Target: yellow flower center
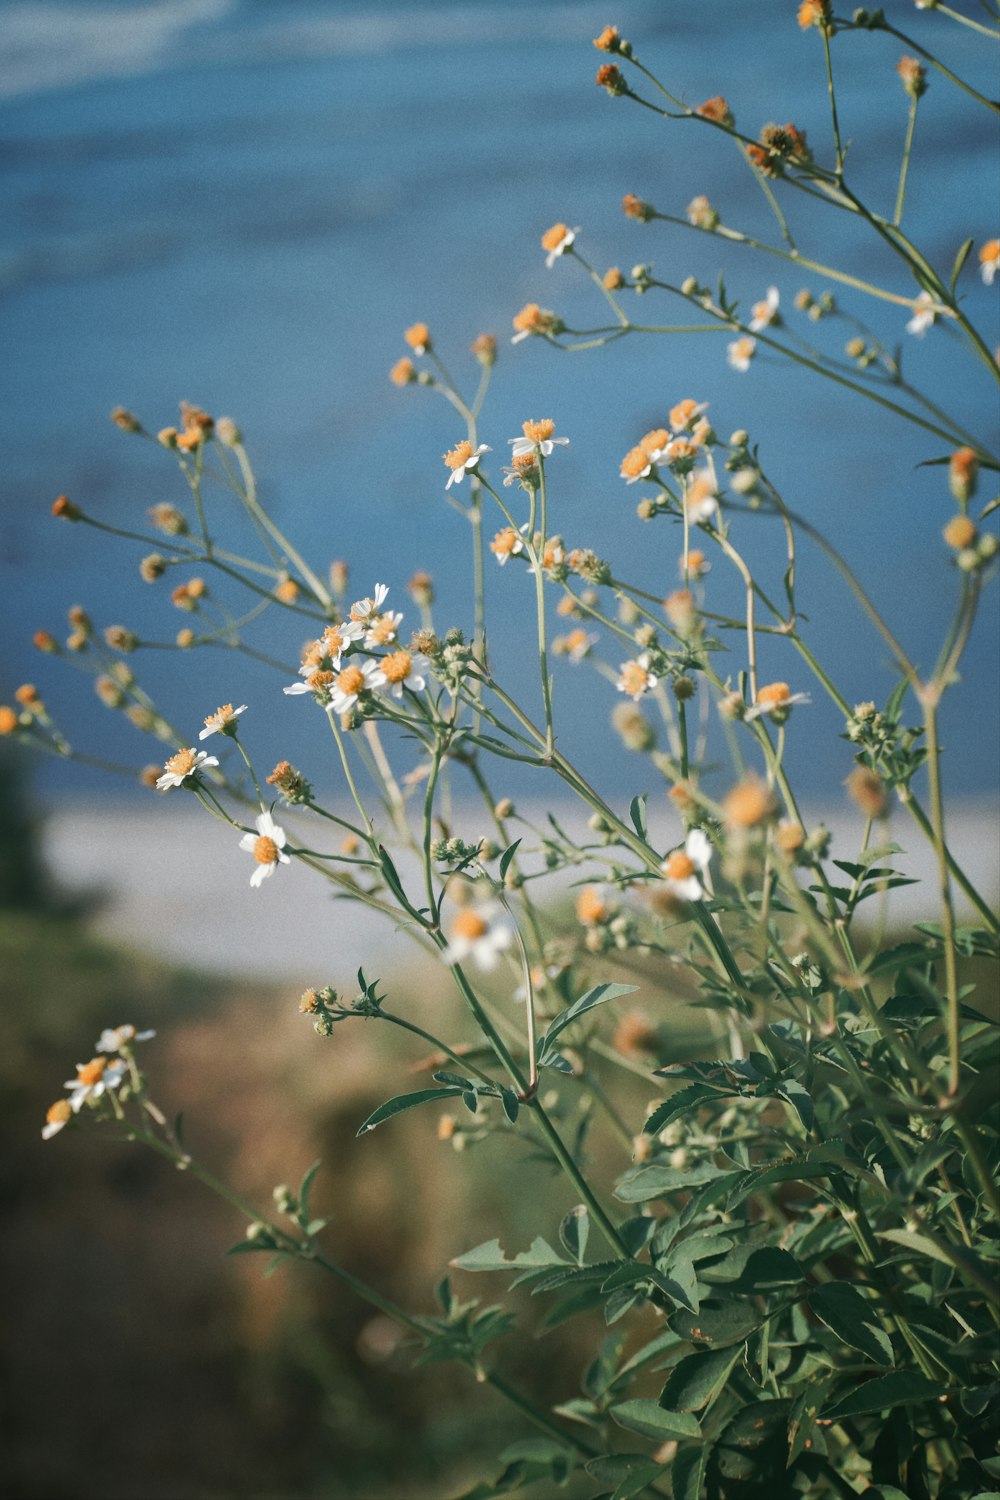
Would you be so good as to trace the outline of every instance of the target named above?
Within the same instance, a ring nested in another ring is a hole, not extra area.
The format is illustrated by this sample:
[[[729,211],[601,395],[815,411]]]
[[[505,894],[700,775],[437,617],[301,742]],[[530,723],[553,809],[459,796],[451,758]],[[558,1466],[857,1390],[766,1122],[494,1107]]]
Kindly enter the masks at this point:
[[[394,639],[396,632],[396,626],[391,616],[381,616],[370,625],[370,637],[376,644],[385,645]]]
[[[274,840],[266,835],[261,835],[256,840],[253,849],[253,856],[255,861],[262,865],[275,864],[278,860],[278,849]]]
[[[677,850],[669,856],[664,867],[666,878],[679,881],[688,879],[695,873],[696,867],[691,858],[683,851]]]
[[[622,477],[629,479],[641,477],[650,466],[650,459],[648,454],[642,446],[638,446],[630,450],[621,461],[620,472]]]
[[[46,1124],[64,1124],[72,1117],[72,1109],[67,1099],[60,1099],[51,1105],[46,1114]]]
[[[85,1086],[92,1086],[97,1084],[103,1076],[107,1065],[107,1059],[100,1057],[93,1059],[89,1064],[78,1066],[77,1075],[78,1083]]]
[[[599,891],[593,887],[585,887],[579,894],[576,907],[578,920],[585,925],[596,925],[605,920],[608,915],[607,905]]]
[[[506,557],[511,555],[519,539],[518,534],[513,528],[506,528],[496,534],[490,545],[490,550],[498,557]]]
[[[759,689],[757,696],[757,703],[769,707],[779,706],[787,703],[790,696],[790,690],[788,684],[784,682],[776,682],[764,686]]]
[[[518,332],[538,333],[550,327],[552,323],[552,315],[545,312],[538,304],[528,303],[519,313],[515,315],[512,321],[513,325]]]
[[[310,673],[306,681],[311,691],[316,692],[328,689],[334,681],[334,674],[330,671],[318,669]]]
[[[526,452],[514,456],[512,460],[512,467],[522,476],[534,471],[537,467],[536,455],[532,452]]]
[[[444,459],[446,466],[453,470],[459,469],[472,457],[473,451],[472,444],[467,440],[462,440],[456,447],[445,454]]]
[[[451,931],[453,937],[460,937],[474,941],[484,936],[488,930],[488,923],[476,912],[469,907],[460,911],[453,920]]]
[[[405,331],[404,338],[407,344],[416,352],[421,352],[430,344],[430,335],[428,326],[424,323],[416,323]]]
[[[533,442],[540,443],[547,440],[553,435],[555,425],[553,419],[542,419],[538,420],[527,420],[522,425],[524,436]]]
[[[690,398],[686,398],[673,407],[669,414],[670,425],[676,430],[688,426],[697,412],[698,403]]]
[[[196,755],[194,749],[182,749],[166,762],[165,767],[166,772],[185,778],[193,770],[196,762]]]
[[[346,696],[355,695],[361,692],[365,684],[364,673],[357,666],[348,666],[339,673],[335,679],[337,688]]]
[[[549,252],[558,249],[569,232],[568,227],[562,223],[557,223],[544,233],[541,239],[542,248]]]
[[[412,664],[412,659],[410,654],[404,650],[399,650],[386,657],[382,663],[382,670],[389,683],[397,683],[404,682],[409,674]]]
[[[222,706],[213,714],[206,717],[204,721],[206,728],[217,730],[234,720],[236,716],[231,703]]]
[[[637,662],[628,662],[623,665],[621,673],[621,682],[625,692],[631,696],[635,696],[645,691],[649,680],[649,673]]]
[[[669,432],[665,429],[655,429],[648,432],[641,440],[639,447],[650,456],[665,447],[669,439]]]
[[[774,804],[770,792],[764,783],[755,779],[751,779],[734,786],[724,799],[724,809],[727,822],[734,827],[752,827],[761,822],[771,814]]]
[[[586,631],[581,626],[568,634],[566,638],[566,646],[568,651],[572,652],[586,650],[589,646],[590,642]]]
[[[1000,261],[1000,239],[994,239],[983,244],[978,253],[978,257],[981,263],[986,264]]]

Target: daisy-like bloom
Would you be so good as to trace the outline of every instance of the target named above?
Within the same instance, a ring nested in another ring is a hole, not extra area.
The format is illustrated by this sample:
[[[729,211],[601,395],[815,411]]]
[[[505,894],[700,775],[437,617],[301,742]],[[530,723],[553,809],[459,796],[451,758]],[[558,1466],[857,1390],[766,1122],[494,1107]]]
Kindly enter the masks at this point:
[[[687,555],[687,577],[692,578],[700,578],[706,575],[712,568],[704,553],[699,549],[690,548]],[[685,559],[683,553],[678,560],[678,571],[681,576],[685,577]]]
[[[723,801],[723,808],[727,825],[731,828],[749,828],[754,827],[770,819],[776,810],[776,805],[772,792],[758,777],[750,776],[733,787],[726,795]]]
[[[501,921],[494,921],[495,907],[485,906],[479,908],[465,907],[458,911],[451,924],[448,946],[442,951],[442,957],[447,964],[460,964],[471,958],[483,971],[491,971],[496,968],[500,955],[512,944],[513,936],[511,928]]]
[[[802,693],[791,694],[787,682],[776,682],[759,687],[754,704],[746,710],[744,717],[748,722],[765,714],[783,722],[794,705],[802,703],[807,704],[811,702],[810,695]]]
[[[941,311],[940,306],[929,292],[925,290],[920,292],[915,301],[913,315],[906,325],[906,331],[915,336],[922,337],[928,328],[932,327]]]
[[[780,294],[777,288],[772,286],[767,289],[766,298],[753,304],[751,311],[752,315],[749,326],[753,332],[760,332],[772,326],[779,326],[781,321],[779,313]]]
[[[655,686],[658,680],[649,670],[650,657],[648,652],[644,652],[637,658],[620,664],[620,674],[616,683],[618,691],[624,693],[636,701]]]
[[[504,486],[508,487],[519,482],[524,488],[531,489],[535,488],[539,481],[539,474],[538,457],[534,450],[518,454],[512,461],[512,465],[503,467],[504,479]]]
[[[697,419],[708,409],[708,402],[699,403],[691,398],[686,398],[674,406],[669,413],[669,421],[672,428],[677,432],[693,428]]]
[[[46,1122],[42,1129],[41,1134],[43,1140],[48,1140],[56,1134],[72,1119],[73,1111],[69,1101],[61,1098],[51,1105],[46,1114]]]
[[[221,733],[234,738],[237,732],[235,721],[247,708],[245,704],[234,709],[232,704],[224,704],[204,720],[205,728],[199,733],[199,739],[203,740],[215,733]]]
[[[99,1098],[109,1089],[115,1088],[121,1083],[126,1071],[125,1064],[118,1061],[111,1062],[106,1056],[97,1056],[87,1064],[77,1065],[77,1078],[65,1082],[65,1087],[71,1091],[68,1103],[73,1113],[77,1113],[84,1104]]]
[[[992,285],[1000,265],[1000,239],[992,239],[981,246],[978,252],[982,279],[986,285]]]
[[[580,890],[576,903],[576,913],[578,921],[585,926],[597,926],[607,921],[612,910],[597,886],[586,886]]]
[[[569,438],[554,437],[554,421],[550,419],[526,420],[522,425],[523,435],[509,440],[512,450],[512,459],[516,459],[521,455],[527,453],[538,453],[543,457],[551,456],[554,446],[569,446]]]
[[[684,498],[685,509],[691,524],[704,524],[712,520],[717,515],[719,507],[717,493],[714,480],[708,472],[701,472],[692,478],[687,488]]]
[[[120,1052],[136,1043],[154,1038],[156,1034],[153,1030],[138,1032],[132,1024],[125,1024],[115,1028],[107,1028],[103,1030],[95,1045],[98,1052],[111,1053]]]
[[[426,656],[400,649],[381,659],[377,664],[377,670],[371,674],[371,686],[386,686],[390,694],[398,700],[402,700],[404,688],[414,691],[422,691],[426,686],[425,672],[430,668]]]
[[[507,527],[497,532],[489,545],[491,551],[496,557],[499,564],[503,567],[510,557],[520,555],[524,549],[524,538],[527,528],[527,522],[518,531],[511,527]]]
[[[579,662],[586,658],[599,638],[596,633],[588,632],[581,626],[564,636],[556,638],[553,642],[553,650],[556,654],[565,655],[574,663]]]
[[[654,467],[654,460],[642,445],[637,445],[628,452],[623,458],[620,465],[620,477],[624,478],[628,484],[632,484],[651,475]]]
[[[470,441],[466,439],[460,442],[443,456],[444,463],[452,471],[445,487],[449,490],[453,484],[462,482],[466,472],[474,472],[478,467],[482,454],[491,450],[488,445],[482,444],[474,449]]]
[[[799,7],[797,19],[799,27],[804,30],[814,26],[819,27],[824,27],[828,24],[830,17],[830,0],[803,0]]]
[[[362,693],[372,691],[376,684],[373,680],[378,673],[378,664],[371,660],[359,661],[353,658],[343,669],[334,676],[327,689],[333,709],[339,715],[343,715],[351,710]]]
[[[413,383],[417,380],[417,371],[410,357],[402,357],[392,368],[389,373],[389,377],[392,383],[400,387]]]
[[[699,876],[704,875],[712,856],[712,846],[703,830],[696,828],[689,832],[683,849],[676,850],[668,856],[661,867],[669,893],[688,901],[695,901],[703,898],[705,892],[703,883]]]
[[[206,766],[219,766],[218,759],[202,751],[196,751],[193,747],[179,750],[165,762],[164,772],[156,781],[157,789],[163,791],[180,786],[190,777]]]
[[[246,832],[240,840],[239,848],[252,854],[257,866],[250,880],[251,887],[259,888],[263,881],[274,873],[278,863],[289,864],[291,859],[283,851],[287,841],[284,829],[275,823],[269,812],[264,811],[256,819],[257,834]]]
[[[419,322],[404,331],[404,340],[417,355],[424,355],[431,347],[431,340],[430,333],[427,323]]]
[[[559,322],[555,314],[534,303],[528,303],[514,317],[512,322],[516,332],[510,342],[517,343],[531,336],[556,333]]]
[[[719,215],[706,195],[701,194],[692,199],[685,211],[689,222],[692,226],[705,230],[714,230],[719,224]]]
[[[544,233],[541,239],[542,248],[547,252],[546,259],[546,265],[550,270],[557,259],[567,252],[572,247],[576,235],[579,231],[579,226],[573,229],[562,223],[557,223]]]
[[[385,647],[396,641],[398,632],[398,628],[403,619],[403,614],[399,612],[395,613],[388,611],[374,619],[369,626],[364,638],[365,645],[370,649]]]
[[[757,345],[755,338],[744,336],[729,343],[727,347],[727,362],[732,369],[745,373],[749,370],[751,362],[755,354]]]
[[[388,586],[376,583],[373,597],[366,597],[353,603],[350,610],[350,620],[355,623],[359,623],[367,627],[373,618],[381,613],[382,608],[389,591]]]

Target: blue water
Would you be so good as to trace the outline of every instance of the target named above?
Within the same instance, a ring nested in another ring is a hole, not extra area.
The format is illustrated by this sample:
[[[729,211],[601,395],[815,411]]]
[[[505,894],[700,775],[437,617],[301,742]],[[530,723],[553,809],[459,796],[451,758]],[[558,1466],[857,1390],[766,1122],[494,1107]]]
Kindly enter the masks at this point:
[[[154,429],[174,420],[181,396],[240,421],[273,513],[313,559],[347,558],[358,595],[385,580],[397,594],[418,565],[438,579],[437,624],[469,624],[468,527],[444,502],[441,453],[463,434],[442,401],[386,382],[406,325],[426,319],[446,360],[472,384],[477,372],[465,349],[482,328],[501,335],[501,358],[481,431],[497,462],[525,416],[552,415],[572,442],[552,466],[552,507],[566,540],[614,557],[617,570],[661,595],[675,586],[678,534],[666,522],[643,528],[616,470],[620,455],[680,397],[708,400],[719,432],[748,427],[782,493],[847,553],[918,664],[931,664],[958,592],[939,534],[953,510],[940,469],[916,467],[946,446],[829,384],[761,357],[746,376],[727,369],[724,336],[628,340],[597,354],[563,355],[537,342],[509,348],[510,317],[528,299],[556,309],[575,327],[605,322],[602,302],[568,261],[547,272],[537,239],[555,219],[582,226],[580,245],[598,267],[649,260],[667,280],[725,271],[728,287],[749,303],[777,283],[793,326],[835,351],[851,333],[842,322],[816,328],[790,311],[796,289],[823,283],[784,264],[670,227],[625,222],[618,202],[630,190],[675,213],[705,190],[729,223],[771,238],[765,201],[728,141],[688,124],[668,124],[593,87],[593,34],[614,19],[655,69],[694,101],[724,91],[745,128],[794,118],[824,161],[831,159],[819,38],[800,34],[785,0],[585,4],[333,4],[240,0],[51,4],[0,4],[0,334],[4,351],[0,509],[5,657],[0,699],[25,678],[36,682],[79,747],[139,763],[161,752],[95,701],[87,679],[35,654],[29,636],[40,625],[62,633],[65,607],[84,602],[103,624],[123,620],[151,639],[170,640],[185,620],[134,571],[144,549],[48,519],[51,497],[63,490],[109,523],[141,528],[149,504],[185,498],[167,455],[114,430],[106,413],[122,402]],[[905,227],[942,266],[968,234],[978,243],[998,233],[996,133],[989,117],[935,75],[920,111]],[[321,779],[329,748],[309,701],[283,699],[278,675],[235,655],[155,653],[136,659],[160,703],[187,734],[220,701],[250,702],[260,763],[288,754]],[[834,44],[852,180],[877,205],[891,205],[906,114],[892,38],[846,35]],[[809,633],[849,700],[883,699],[891,682],[886,651],[819,554],[804,543],[798,573]],[[907,339],[904,311],[842,290],[839,303],[905,349],[909,377],[934,389],[966,427],[995,441],[996,390],[947,329]],[[996,589],[992,589],[946,716],[948,786],[978,793],[996,781]],[[781,191],[805,251],[910,295],[901,267],[843,217]],[[491,647],[516,691],[534,704],[530,580],[512,566],[488,576]],[[565,742],[597,776],[614,776],[617,754],[602,727],[617,695],[557,662],[556,705]],[[793,722],[789,759],[806,793],[834,796],[851,763],[837,714],[816,695]],[[891,0],[886,13],[904,30],[946,50],[951,66],[989,94],[998,91],[994,50],[973,32]],[[784,560],[778,528],[761,519],[737,524],[738,541],[777,593]],[[969,312],[995,345],[998,299],[969,264],[962,280]],[[790,647],[763,642],[763,675],[809,687]],[[304,630],[273,614],[262,649],[294,661]],[[716,560],[709,605],[738,613],[739,585]],[[44,788],[106,790],[96,774],[48,768]],[[674,321],[681,304],[649,295],[636,309],[645,321]]]

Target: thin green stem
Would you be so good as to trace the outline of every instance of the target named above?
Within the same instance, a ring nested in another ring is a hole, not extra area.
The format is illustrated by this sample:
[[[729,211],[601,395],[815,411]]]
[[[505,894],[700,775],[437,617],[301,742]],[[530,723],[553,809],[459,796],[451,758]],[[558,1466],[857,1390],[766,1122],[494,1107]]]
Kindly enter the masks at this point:
[[[914,136],[919,98],[914,93],[910,99],[909,113],[897,192],[893,223],[894,227],[899,227],[903,215],[907,178]]]

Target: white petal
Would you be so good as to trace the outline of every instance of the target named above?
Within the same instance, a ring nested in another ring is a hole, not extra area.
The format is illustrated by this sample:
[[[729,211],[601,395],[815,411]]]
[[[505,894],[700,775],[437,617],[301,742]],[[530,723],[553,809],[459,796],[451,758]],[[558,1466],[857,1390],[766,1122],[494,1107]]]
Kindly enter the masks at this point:
[[[249,832],[244,834],[240,840],[239,845],[240,849],[249,852],[253,852],[257,841],[257,836]]]
[[[712,846],[705,833],[702,829],[696,828],[690,831],[687,837],[685,845],[685,852],[700,870],[705,870],[712,859]]]

